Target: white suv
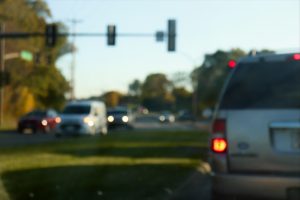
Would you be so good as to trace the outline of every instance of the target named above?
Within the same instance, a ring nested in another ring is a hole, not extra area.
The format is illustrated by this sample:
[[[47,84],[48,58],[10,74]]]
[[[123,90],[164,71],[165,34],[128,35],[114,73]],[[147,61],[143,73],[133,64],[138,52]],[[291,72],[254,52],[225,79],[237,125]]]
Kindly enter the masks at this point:
[[[241,59],[233,70],[225,85],[218,105],[215,113],[210,140],[211,144],[210,157],[210,162],[212,167],[213,185],[213,197],[216,199],[224,199],[228,195],[231,197],[253,197],[283,199],[300,199],[300,54],[271,54],[267,55],[248,56]]]
[[[56,135],[74,135],[91,134],[93,135],[98,133],[107,134],[106,110],[105,104],[103,102],[95,101],[77,101],[67,104],[64,110],[60,116],[59,124],[57,124],[56,131]]]

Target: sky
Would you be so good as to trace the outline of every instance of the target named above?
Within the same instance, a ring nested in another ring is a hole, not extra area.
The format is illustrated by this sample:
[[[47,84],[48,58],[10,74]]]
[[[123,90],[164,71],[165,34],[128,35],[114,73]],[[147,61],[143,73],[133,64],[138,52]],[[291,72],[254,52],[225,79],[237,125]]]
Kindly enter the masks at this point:
[[[114,24],[117,28],[117,33],[146,33],[153,34],[153,37],[117,37],[115,46],[106,46],[106,37],[76,37],[76,45],[78,50],[76,54],[75,81],[75,94],[77,98],[85,98],[91,96],[98,96],[107,91],[116,90],[127,93],[129,84],[135,79],[144,80],[149,73],[165,73],[170,77],[177,72],[190,73],[194,68],[202,63],[205,54],[212,53],[219,49],[228,50],[235,48],[240,48],[246,51],[253,49],[270,49],[282,52],[300,49],[300,0],[47,0],[53,16],[51,20],[64,22],[71,29],[70,19],[76,19],[80,21],[76,26],[76,32],[106,33],[107,24]],[[177,47],[176,52],[168,53],[166,42],[157,43],[154,36],[155,32],[160,30],[167,31],[167,19],[175,19],[177,23]],[[70,79],[71,54],[58,59],[57,64],[67,79]]]

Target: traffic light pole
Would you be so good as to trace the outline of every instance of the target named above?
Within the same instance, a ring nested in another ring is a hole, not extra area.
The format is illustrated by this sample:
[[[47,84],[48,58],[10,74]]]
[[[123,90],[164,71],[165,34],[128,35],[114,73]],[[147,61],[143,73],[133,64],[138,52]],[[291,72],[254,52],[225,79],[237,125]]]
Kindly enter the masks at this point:
[[[1,128],[3,126],[4,112],[4,80],[2,76],[1,80],[0,97],[0,124]],[[4,74],[5,70],[5,57],[4,59],[5,53],[5,40],[4,38],[0,40],[1,44],[0,61],[1,69],[1,73]],[[2,24],[0,28],[0,32],[3,33],[5,32],[5,24]]]

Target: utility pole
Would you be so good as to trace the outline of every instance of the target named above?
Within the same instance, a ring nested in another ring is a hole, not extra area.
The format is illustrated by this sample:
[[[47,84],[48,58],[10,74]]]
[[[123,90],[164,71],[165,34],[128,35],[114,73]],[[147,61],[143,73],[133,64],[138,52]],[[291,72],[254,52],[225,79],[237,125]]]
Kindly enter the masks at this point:
[[[0,124],[1,128],[3,126],[4,112],[4,81],[5,63],[5,58],[4,60],[5,52],[5,40],[3,37],[0,42],[1,42],[0,52],[0,56],[1,74],[1,79],[0,98]],[[3,33],[5,32],[5,24],[2,24],[0,27],[0,32]]]
[[[72,39],[72,43],[71,41],[73,48],[72,54],[71,69],[71,78],[70,76],[71,90],[70,99],[73,100],[75,99],[75,76],[76,58],[76,53],[75,49],[76,35],[75,37],[76,29],[76,25],[83,21],[76,19],[70,19],[69,22],[71,23],[72,27],[73,36]]]

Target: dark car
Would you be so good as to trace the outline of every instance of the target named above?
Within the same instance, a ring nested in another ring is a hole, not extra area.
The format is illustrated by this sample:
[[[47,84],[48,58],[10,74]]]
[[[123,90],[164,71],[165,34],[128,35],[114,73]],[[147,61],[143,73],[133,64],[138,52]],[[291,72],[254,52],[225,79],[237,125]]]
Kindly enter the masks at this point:
[[[132,114],[128,109],[124,108],[117,108],[113,109],[109,109],[107,112],[107,118],[108,128],[110,129],[115,128],[122,127],[130,129],[132,128],[133,115]]]
[[[196,118],[191,112],[187,111],[183,110],[185,111],[181,111],[178,113],[177,120],[180,121],[195,121],[196,119]]]
[[[28,130],[32,132],[33,133],[42,132],[47,133],[52,131],[56,126],[56,125],[60,120],[60,119],[57,114],[54,110],[48,109],[50,110],[35,110],[31,112],[28,113],[22,117],[20,119],[18,123],[18,131],[19,133],[23,133]]]
[[[167,111],[163,111],[159,116],[159,121],[162,123],[171,123],[175,122],[175,117],[171,112]]]

